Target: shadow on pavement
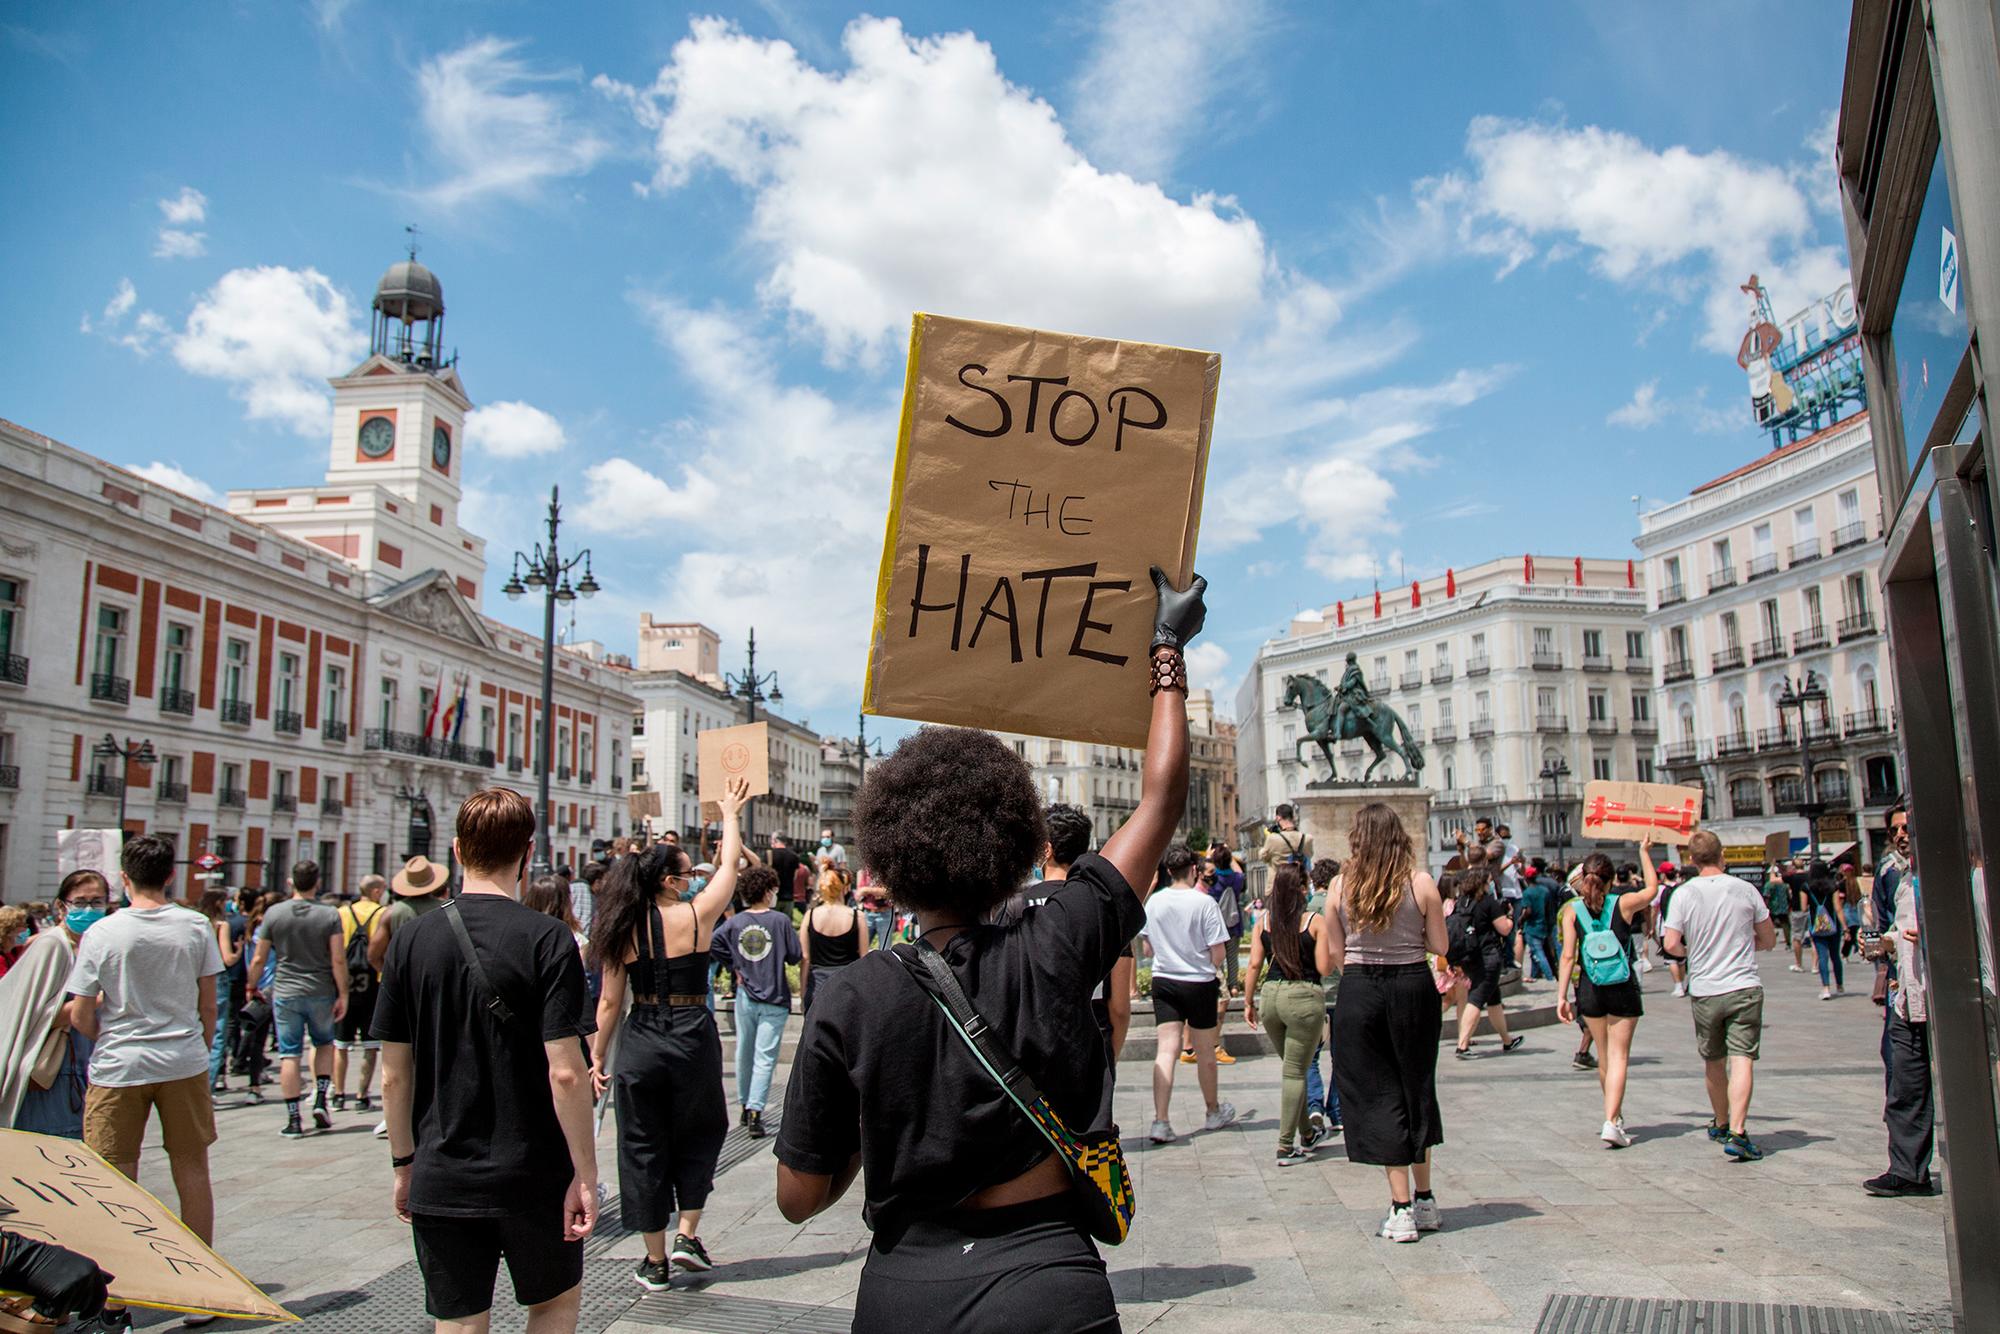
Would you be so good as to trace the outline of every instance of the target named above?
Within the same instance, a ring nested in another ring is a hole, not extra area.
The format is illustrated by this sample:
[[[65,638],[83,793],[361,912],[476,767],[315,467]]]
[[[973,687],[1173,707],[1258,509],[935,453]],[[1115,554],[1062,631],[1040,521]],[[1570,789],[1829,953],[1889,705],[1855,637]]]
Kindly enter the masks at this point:
[[[1195,1297],[1210,1291],[1237,1286],[1248,1282],[1256,1275],[1250,1267],[1232,1264],[1209,1264],[1194,1266],[1155,1265],[1137,1269],[1114,1271],[1110,1275],[1114,1296],[1119,1301],[1161,1302]]]
[[[1480,1201],[1461,1205],[1451,1205],[1443,1210],[1446,1230],[1457,1232],[1528,1218],[1542,1217],[1544,1211],[1522,1203],[1510,1201]]]
[[[716,1282],[730,1280],[733,1268],[737,1271],[733,1276],[739,1278],[753,1277],[759,1280],[787,1277],[816,1270],[836,1267],[853,1257],[856,1251],[831,1251],[802,1255],[785,1255],[744,1261],[734,1265],[720,1260],[713,1271],[697,1276],[676,1273],[675,1290],[701,1291]]]

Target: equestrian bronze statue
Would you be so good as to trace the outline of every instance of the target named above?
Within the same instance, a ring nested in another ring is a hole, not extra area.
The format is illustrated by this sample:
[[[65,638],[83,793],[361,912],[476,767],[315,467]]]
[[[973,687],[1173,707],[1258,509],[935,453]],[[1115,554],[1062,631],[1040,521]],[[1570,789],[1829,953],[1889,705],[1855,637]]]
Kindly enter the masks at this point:
[[[1359,780],[1366,783],[1391,752],[1403,760],[1410,782],[1419,778],[1425,763],[1418,742],[1400,715],[1387,705],[1373,700],[1354,654],[1349,652],[1339,689],[1332,691],[1314,675],[1287,675],[1283,707],[1299,707],[1304,713],[1307,734],[1298,741],[1298,761],[1308,765],[1304,747],[1317,743],[1330,769],[1327,779],[1307,784],[1309,789],[1334,787],[1341,782],[1331,743],[1358,739],[1367,743],[1375,756]]]

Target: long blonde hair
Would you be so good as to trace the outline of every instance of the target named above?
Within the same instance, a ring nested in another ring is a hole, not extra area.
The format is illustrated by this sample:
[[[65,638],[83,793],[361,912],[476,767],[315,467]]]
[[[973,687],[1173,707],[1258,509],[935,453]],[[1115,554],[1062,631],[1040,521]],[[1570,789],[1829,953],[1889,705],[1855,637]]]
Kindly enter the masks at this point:
[[[844,902],[847,889],[847,879],[843,873],[832,867],[828,867],[819,876],[816,887],[819,902],[824,905],[834,905]]]
[[[1383,803],[1368,803],[1356,813],[1350,836],[1350,855],[1342,867],[1342,900],[1348,916],[1356,926],[1375,932],[1387,928],[1415,868],[1415,849],[1395,810]]]

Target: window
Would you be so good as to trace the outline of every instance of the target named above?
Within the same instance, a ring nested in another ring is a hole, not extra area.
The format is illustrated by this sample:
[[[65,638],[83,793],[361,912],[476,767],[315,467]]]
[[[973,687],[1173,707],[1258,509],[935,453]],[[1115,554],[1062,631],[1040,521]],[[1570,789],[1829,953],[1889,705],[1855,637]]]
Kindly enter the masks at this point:
[[[1405,673],[1413,674],[1419,671],[1420,667],[1419,660],[1419,650],[1411,649],[1404,653],[1404,669]]]
[[[242,794],[243,790],[241,765],[236,763],[223,763],[221,767],[221,788],[224,793]]]
[[[279,653],[277,668],[277,707],[280,711],[290,713],[299,712],[299,682],[300,660],[297,654],[289,652]]]
[[[1455,769],[1455,762],[1447,757],[1443,766],[1443,781],[1445,790],[1450,790],[1456,788]]]
[[[1656,774],[1654,760],[1650,755],[1642,753],[1635,759],[1635,770],[1639,783],[1651,783],[1656,781]]]
[[[1603,635],[1602,630],[1588,629],[1583,632],[1583,652],[1587,658],[1604,658]]]
[[[1491,751],[1482,751],[1479,756],[1481,786],[1488,787],[1494,786],[1494,758]]]
[[[1731,649],[1739,648],[1741,643],[1738,619],[1735,611],[1723,612],[1719,618],[1725,647]]]
[[[1388,679],[1387,664],[1387,656],[1376,656],[1373,661],[1373,676],[1371,684],[1377,686],[1385,685]]]
[[[190,659],[193,632],[190,625],[171,621],[166,629],[162,684],[163,689],[168,692],[184,691],[191,676]]]
[[[1421,702],[1413,702],[1407,706],[1407,714],[1406,721],[1414,735],[1421,735],[1423,728],[1423,707]]]
[[[1795,543],[1804,544],[1814,542],[1817,538],[1816,509],[1809,505],[1795,509],[1793,517]]]
[[[1692,706],[1684,704],[1681,708],[1679,715],[1682,737],[1685,742],[1692,743],[1696,740],[1696,718]]]
[[[1627,631],[1625,635],[1625,650],[1628,661],[1641,662],[1646,658],[1646,631]]]
[[[1478,722],[1491,722],[1491,702],[1490,691],[1480,691],[1475,693],[1475,717]]]
[[[1801,595],[1804,617],[1807,628],[1814,630],[1822,628],[1824,623],[1821,590],[1816,584],[1803,589]]]
[[[1537,656],[1543,656],[1553,652],[1553,642],[1552,629],[1548,627],[1533,627],[1533,648]]]
[[[1593,753],[1592,764],[1592,775],[1594,781],[1609,781],[1613,779],[1613,763],[1610,754],[1603,752]]]
[[[122,675],[123,653],[126,625],[125,609],[101,605],[98,611],[95,644],[93,656],[93,673],[104,677],[117,677]]]
[[[328,719],[336,722],[344,720],[346,713],[345,688],[345,667],[328,665],[325,674],[325,712]]]
[[[436,706],[437,692],[433,687],[419,686],[418,717],[424,720],[427,736],[434,730],[433,710]]]
[[[1670,593],[1675,593],[1682,589],[1684,582],[1682,576],[1682,566],[1680,557],[1676,555],[1665,558],[1663,565],[1663,574],[1662,579],[1663,589]]]
[[[1773,548],[1773,527],[1771,523],[1765,522],[1756,525],[1752,531],[1753,549],[1753,557],[1760,557],[1772,554]]]
[[[1539,687],[1536,692],[1536,710],[1538,717],[1544,717],[1553,716],[1557,711],[1557,693],[1554,687]]]
[[[480,749],[490,751],[494,748],[495,728],[495,709],[491,706],[482,706],[480,713]]]
[[[1587,719],[1593,723],[1602,723],[1610,720],[1609,692],[1599,689],[1594,689],[1588,692],[1587,701]]]
[[[1651,692],[1641,689],[1633,691],[1631,697],[1631,715],[1635,722],[1651,721]]]
[[[237,638],[225,640],[224,655],[222,701],[226,705],[239,705],[243,702],[249,662],[249,641]]]
[[[18,580],[0,578],[0,659],[14,655],[26,644],[21,617],[23,609],[24,587]]]
[[[1450,646],[1448,642],[1440,642],[1435,647],[1434,663],[1438,669],[1448,669],[1451,661]]]
[[[293,794],[293,775],[291,771],[286,769],[278,769],[274,771],[275,791],[276,796],[280,798],[290,798]]]
[[[382,731],[393,731],[397,720],[399,697],[399,683],[394,677],[383,677],[380,681],[380,692],[378,710],[378,725]]]
[[[1867,578],[1862,574],[1855,573],[1847,576],[1843,583],[1843,598],[1844,614],[1851,619],[1868,615],[1870,606]]]
[[[1839,493],[1836,500],[1838,522],[1842,528],[1862,522],[1858,490],[1852,489]]]
[[[1731,570],[1733,565],[1730,539],[1725,538],[1714,541],[1712,545],[1713,565],[1716,572],[1721,573]]]
[[[179,756],[162,756],[160,770],[160,779],[162,787],[178,785],[183,781],[182,761]]]
[[[1781,638],[1782,632],[1778,603],[1776,599],[1768,599],[1760,604],[1760,609],[1764,638],[1774,640]]]
[[[1734,694],[1729,697],[1727,708],[1727,715],[1730,735],[1740,737],[1747,733],[1747,716],[1744,698],[1739,694]]]
[[[1471,637],[1471,652],[1474,657],[1483,657],[1486,653],[1487,641],[1485,632],[1476,632]]]
[[[1756,777],[1744,776],[1730,780],[1729,789],[1732,811],[1735,817],[1763,815],[1762,786]]]
[[[1448,696],[1438,700],[1438,708],[1439,722],[1441,726],[1448,728],[1453,724],[1453,699]]]
[[[1686,627],[1678,625],[1669,628],[1668,633],[1669,657],[1672,662],[1686,662],[1689,658],[1689,653]]]

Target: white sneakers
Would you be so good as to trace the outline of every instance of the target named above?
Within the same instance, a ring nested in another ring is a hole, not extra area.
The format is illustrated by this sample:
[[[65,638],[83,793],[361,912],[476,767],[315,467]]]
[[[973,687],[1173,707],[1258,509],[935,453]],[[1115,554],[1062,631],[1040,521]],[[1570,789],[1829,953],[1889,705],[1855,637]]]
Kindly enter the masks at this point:
[[[1821,1001],[1830,1001],[1833,997],[1833,992],[1827,988],[1822,988]]]
[[[1206,1131],[1214,1131],[1225,1127],[1235,1121],[1238,1113],[1231,1102],[1224,1101],[1207,1114],[1202,1127]]]
[[[386,1139],[388,1135],[388,1128],[386,1119],[383,1119],[374,1127],[372,1133],[375,1138],[382,1139]]]
[[[1617,1149],[1630,1147],[1634,1141],[1622,1125],[1622,1120],[1606,1120],[1599,1135],[1609,1148]]]
[[[1805,971],[1803,967],[1796,963],[1787,966],[1787,970],[1791,972],[1797,973]]]
[[[1435,1232],[1442,1229],[1442,1215],[1434,1197],[1427,1199],[1419,1197],[1413,1200],[1411,1210],[1418,1232]]]
[[[1152,1123],[1149,1134],[1149,1138],[1153,1143],[1162,1144],[1173,1143],[1178,1138],[1168,1122],[1164,1120],[1157,1120]]]
[[[1419,1238],[1419,1230],[1415,1219],[1413,1206],[1398,1206],[1392,1208],[1382,1224],[1378,1234],[1385,1239],[1401,1243],[1415,1243]]]
[[[1677,983],[1673,989],[1672,995],[1677,998],[1686,998],[1689,994],[1687,983]]]

